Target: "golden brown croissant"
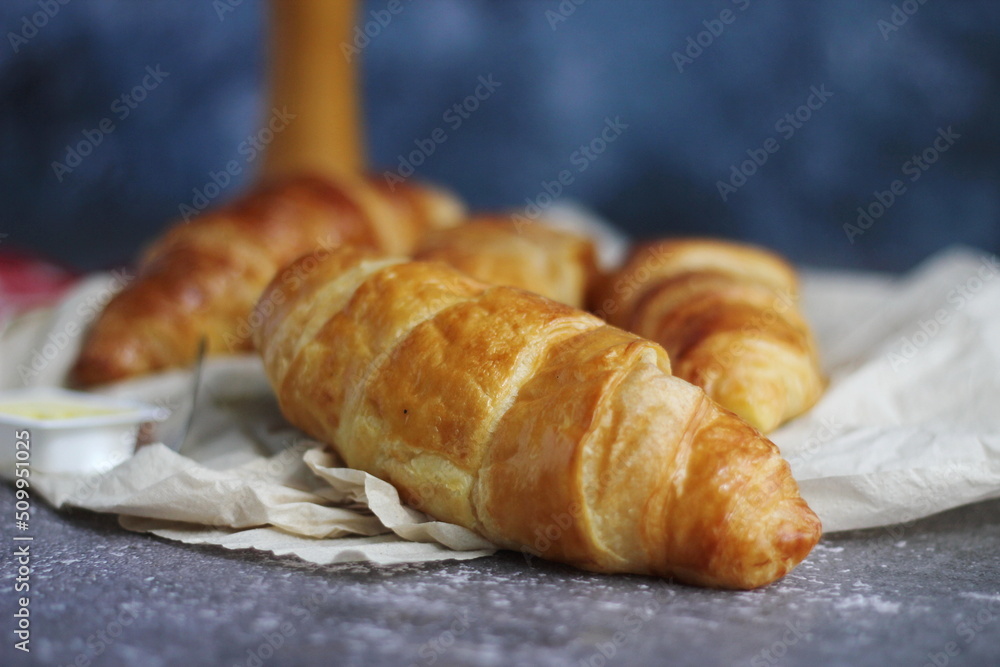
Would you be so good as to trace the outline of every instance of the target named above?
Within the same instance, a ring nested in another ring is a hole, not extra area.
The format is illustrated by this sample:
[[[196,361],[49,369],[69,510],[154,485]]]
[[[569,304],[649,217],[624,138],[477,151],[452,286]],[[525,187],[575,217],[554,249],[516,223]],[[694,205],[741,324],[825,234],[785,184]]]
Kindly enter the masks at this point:
[[[251,351],[249,316],[256,300],[280,267],[310,250],[319,258],[341,244],[369,246],[395,253],[408,253],[424,231],[458,223],[464,214],[462,207],[451,195],[422,186],[398,183],[392,191],[380,178],[331,181],[311,176],[299,176],[261,187],[234,203],[206,213],[187,224],[174,225],[146,251],[135,279],[110,301],[89,331],[71,376],[75,383],[83,385],[102,383],[189,363],[194,359],[200,338],[205,335],[211,353]],[[284,281],[301,280],[297,275],[288,274]]]
[[[657,242],[639,246],[621,270],[603,280],[591,297],[591,309],[610,323],[661,343],[670,356],[675,375],[705,389],[709,396],[765,433],[810,408],[820,398],[824,385],[813,336],[797,308],[797,279],[793,268],[774,254],[747,245],[711,240],[689,239]]]
[[[425,236],[413,257],[419,260],[442,261],[484,282],[522,288],[578,308],[584,308],[587,291],[597,272],[596,257],[593,243],[586,237],[537,223],[514,221],[508,216],[480,215],[457,227],[438,230]]]
[[[775,446],[742,420],[711,401],[702,390],[671,375],[668,358],[661,346],[605,324],[594,316],[516,288],[486,285],[442,264],[381,258],[363,249],[336,250],[294,286],[275,280],[261,297],[254,339],[287,419],[335,448],[347,463],[395,484],[403,499],[436,518],[465,526],[499,545],[596,571],[651,574],[714,587],[747,588],[762,586],[784,575],[807,555],[820,537],[820,522],[798,494],[797,486]]]

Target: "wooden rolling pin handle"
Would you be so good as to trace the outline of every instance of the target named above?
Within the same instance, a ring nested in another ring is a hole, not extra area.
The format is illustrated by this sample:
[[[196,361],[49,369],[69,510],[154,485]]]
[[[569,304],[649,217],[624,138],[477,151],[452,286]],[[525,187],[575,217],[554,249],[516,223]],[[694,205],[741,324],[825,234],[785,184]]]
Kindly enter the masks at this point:
[[[267,179],[305,172],[332,175],[340,173],[360,173],[365,169],[356,56],[347,57],[341,43],[351,44],[356,15],[356,0],[270,0],[269,104],[266,111],[267,117],[280,112],[286,120],[265,151],[262,177]]]

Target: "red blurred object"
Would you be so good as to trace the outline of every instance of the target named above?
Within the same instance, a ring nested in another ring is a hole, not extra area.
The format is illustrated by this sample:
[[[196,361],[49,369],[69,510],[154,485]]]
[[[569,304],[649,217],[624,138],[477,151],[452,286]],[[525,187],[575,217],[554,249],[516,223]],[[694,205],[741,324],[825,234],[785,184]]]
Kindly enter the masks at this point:
[[[29,309],[53,303],[81,277],[79,273],[35,253],[12,248],[0,248],[0,322]]]

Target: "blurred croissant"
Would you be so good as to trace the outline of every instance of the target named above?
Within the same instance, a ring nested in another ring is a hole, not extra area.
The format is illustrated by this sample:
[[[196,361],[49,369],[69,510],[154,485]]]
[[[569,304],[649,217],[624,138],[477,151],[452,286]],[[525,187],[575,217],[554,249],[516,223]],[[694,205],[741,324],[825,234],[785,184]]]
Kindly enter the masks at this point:
[[[744,589],[762,586],[786,574],[808,554],[820,536],[820,522],[801,498],[788,466],[773,444],[736,416],[720,408],[700,389],[670,374],[669,360],[661,346],[603,323],[592,315],[513,287],[486,285],[442,264],[380,257],[360,248],[333,251],[293,286],[275,279],[258,304],[254,338],[284,413],[290,421],[333,446],[351,467],[365,470],[394,484],[403,499],[438,519],[465,526],[497,544],[595,571],[649,574],[707,586]]]
[[[747,245],[711,240],[688,239],[655,242],[637,247],[623,268],[604,279],[592,293],[590,309],[611,323],[659,343],[669,352],[675,375],[705,389],[709,396],[765,433],[812,407],[825,387],[812,334],[797,307],[797,278],[793,269],[776,255]]]
[[[381,178],[329,180],[311,176],[299,176],[259,187],[237,201],[199,216],[189,224],[175,224],[148,249],[140,263],[136,278],[111,300],[89,330],[70,378],[77,385],[99,384],[191,363],[195,358],[199,339],[206,336],[210,353],[251,351],[249,316],[258,296],[281,266],[309,251],[318,259],[343,244],[371,247],[394,253],[408,253],[425,231],[457,224],[465,214],[462,205],[450,194],[423,186],[397,183],[391,190]],[[300,275],[286,274],[284,281],[302,280]]]
[[[509,216],[480,215],[470,219],[460,226],[432,231],[424,237],[413,257],[419,260],[442,261],[484,282],[522,288],[578,308],[584,308],[587,291],[597,272],[596,257],[593,243],[586,237],[542,224],[524,221],[515,222]]]

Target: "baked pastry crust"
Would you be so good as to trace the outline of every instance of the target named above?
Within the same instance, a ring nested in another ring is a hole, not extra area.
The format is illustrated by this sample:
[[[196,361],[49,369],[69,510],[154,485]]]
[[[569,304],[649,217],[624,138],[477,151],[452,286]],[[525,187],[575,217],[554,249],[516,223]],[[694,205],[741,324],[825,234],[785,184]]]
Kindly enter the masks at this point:
[[[660,345],[608,325],[592,315],[513,287],[487,285],[442,264],[389,259],[361,249],[334,251],[293,287],[275,280],[263,294],[254,338],[286,418],[319,439],[332,444],[349,466],[362,469],[394,484],[405,501],[438,519],[462,525],[501,545],[598,572],[627,572],[677,578],[687,583],[728,588],[754,588],[776,580],[805,558],[820,537],[820,522],[798,494],[797,486],[775,446],[742,420],[715,404],[702,390],[670,374],[669,358]]]
[[[765,433],[809,409],[820,397],[825,386],[814,338],[797,305],[798,291],[796,271],[777,255],[748,245],[705,239],[683,239],[653,242],[636,247],[622,269],[604,278],[592,292],[590,308],[610,323],[661,343],[668,352],[676,375],[705,389],[709,396]]]
[[[520,220],[512,220],[510,216],[494,215],[477,215],[458,227],[438,230],[426,234],[414,255],[415,260],[442,261],[484,282],[522,288],[577,308],[584,308],[588,290],[597,274],[596,254],[593,243],[589,238],[542,224]]]
[[[446,192],[419,185],[397,183],[392,190],[381,178],[334,180],[312,176],[299,176],[260,186],[235,202],[203,214],[187,224],[175,224],[147,249],[140,261],[136,277],[108,303],[89,330],[70,378],[75,385],[94,385],[192,363],[201,337],[206,337],[209,353],[238,353],[252,350],[248,317],[262,290],[281,267],[308,251],[319,257],[344,244],[372,247],[393,253],[409,253],[424,231],[457,224],[464,215],[463,206]],[[300,280],[296,275],[285,275],[284,281]]]

